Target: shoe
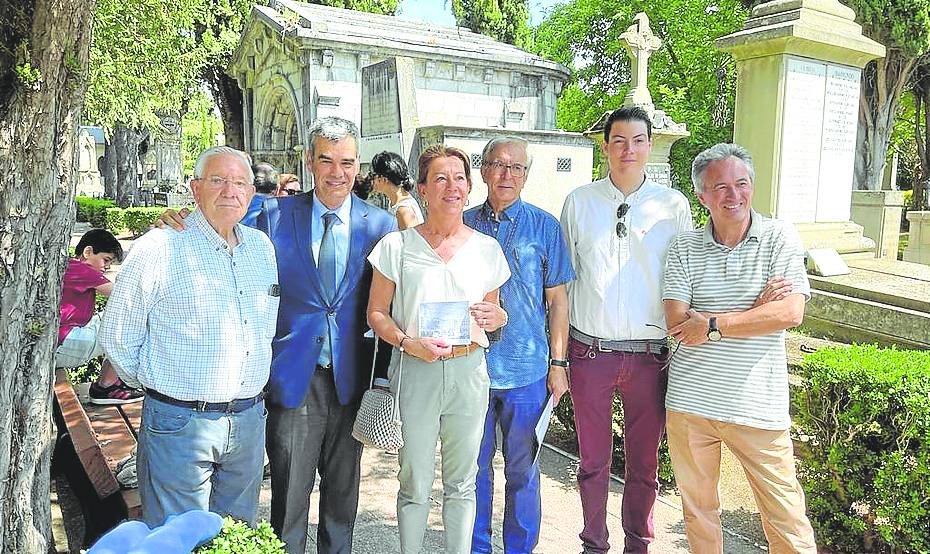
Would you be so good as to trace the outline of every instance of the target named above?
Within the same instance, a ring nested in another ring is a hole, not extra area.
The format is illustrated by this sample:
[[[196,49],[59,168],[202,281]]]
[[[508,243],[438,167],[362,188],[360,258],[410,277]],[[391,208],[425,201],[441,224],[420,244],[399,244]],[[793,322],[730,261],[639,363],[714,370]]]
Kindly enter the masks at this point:
[[[136,454],[134,453],[117,463],[116,469],[116,478],[121,487],[125,489],[137,488],[138,484],[137,473]]]
[[[142,400],[144,396],[144,392],[127,386],[121,380],[117,380],[114,384],[107,386],[102,386],[96,383],[92,383],[90,387],[89,395],[91,403],[97,405],[119,405],[137,402]]]

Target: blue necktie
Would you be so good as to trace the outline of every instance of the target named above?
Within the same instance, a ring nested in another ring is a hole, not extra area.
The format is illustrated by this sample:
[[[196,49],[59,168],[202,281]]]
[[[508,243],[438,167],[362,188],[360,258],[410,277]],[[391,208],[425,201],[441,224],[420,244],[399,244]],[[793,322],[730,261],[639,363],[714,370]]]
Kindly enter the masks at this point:
[[[336,283],[336,251],[335,236],[332,227],[338,218],[336,214],[331,212],[323,215],[324,227],[324,231],[318,257],[318,266],[323,290],[329,300],[332,300],[335,293]]]
[[[336,283],[336,252],[335,237],[332,227],[339,217],[334,213],[323,214],[324,231],[318,257],[318,267],[322,287],[328,301],[332,301],[335,295]],[[327,320],[326,335],[318,361],[319,365],[326,366],[332,363],[331,325],[335,322]]]

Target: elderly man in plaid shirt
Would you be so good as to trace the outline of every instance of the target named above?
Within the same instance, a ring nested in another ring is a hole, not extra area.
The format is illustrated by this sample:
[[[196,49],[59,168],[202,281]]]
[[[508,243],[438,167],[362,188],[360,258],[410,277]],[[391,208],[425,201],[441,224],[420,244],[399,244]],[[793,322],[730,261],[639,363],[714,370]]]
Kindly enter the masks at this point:
[[[206,509],[254,523],[261,484],[266,415],[262,391],[268,379],[279,298],[275,257],[271,242],[263,233],[239,224],[255,192],[251,167],[243,153],[228,147],[214,147],[202,153],[197,162],[192,190],[199,209],[187,219],[189,231],[180,233],[170,229],[153,229],[136,242],[118,277],[101,330],[101,343],[124,382],[146,388],[140,432],[137,463],[143,518],[148,525],[160,525],[167,516],[193,509]]]

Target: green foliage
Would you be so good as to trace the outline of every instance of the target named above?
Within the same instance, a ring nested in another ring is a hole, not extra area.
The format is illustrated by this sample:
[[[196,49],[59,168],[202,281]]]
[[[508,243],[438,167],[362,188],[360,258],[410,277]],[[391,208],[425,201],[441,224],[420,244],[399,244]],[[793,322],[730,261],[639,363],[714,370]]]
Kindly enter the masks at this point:
[[[123,209],[117,207],[105,208],[105,221],[104,228],[111,232],[112,234],[117,235],[122,233],[126,226],[123,217]]]
[[[527,0],[452,0],[452,5],[457,24],[493,38],[499,41],[525,48],[529,47],[531,43],[531,34],[528,26],[529,20],[529,10]]]
[[[678,122],[687,124],[691,137],[678,141],[672,148],[670,160],[674,185],[691,198],[696,220],[700,221],[703,211],[696,203],[690,182],[690,163],[698,152],[716,143],[732,139],[732,124],[735,93],[735,74],[731,58],[714,47],[714,39],[740,29],[749,12],[736,0],[710,1],[671,0],[664,2],[637,0],[625,3],[596,0],[572,0],[556,6],[536,30],[534,49],[543,56],[573,68],[573,82],[565,88],[558,104],[557,123],[560,128],[571,131],[584,131],[605,112],[620,107],[630,84],[630,61],[618,38],[633,21],[634,15],[642,11],[648,15],[653,32],[662,39],[664,45],[650,56],[648,83],[655,105]]]
[[[86,222],[95,228],[106,228],[107,222],[107,209],[116,207],[115,202],[107,199],[102,199],[80,196],[75,197],[76,207],[76,220],[80,222]]]
[[[904,57],[911,58],[919,56],[930,50],[930,0],[844,0],[845,4],[852,8],[856,13],[856,21],[863,26],[863,34],[884,45],[890,50],[900,50]]]
[[[622,406],[619,397],[615,397],[613,405],[612,425],[613,433],[613,449],[612,458],[615,472],[624,473],[618,469],[624,467],[625,462],[624,439],[623,431],[624,421]],[[659,463],[658,474],[659,480],[669,485],[673,484],[674,477],[667,442],[663,437],[659,450]],[[555,416],[563,426],[574,434],[576,433],[572,403],[569,395],[565,395],[554,411]]]
[[[14,67],[14,71],[20,83],[28,88],[37,89],[40,85],[42,78],[42,74],[39,68],[34,67],[28,62],[24,62]]]
[[[194,554],[285,554],[285,544],[277,537],[269,524],[264,521],[260,522],[256,529],[252,529],[243,521],[234,521],[231,517],[226,517],[220,534],[203,546],[194,551]]]
[[[93,47],[91,53],[88,91],[85,100],[85,118],[111,127],[118,123],[125,126],[155,128],[161,112],[179,112],[184,99],[206,61],[204,49],[195,39],[195,29],[202,19],[209,17],[212,6],[207,0],[100,0],[96,3]]]
[[[840,552],[930,552],[930,444],[930,352],[903,351],[866,346],[823,349],[805,358],[801,368],[807,384],[803,392],[792,396],[796,425],[802,434],[804,445],[800,450],[798,473],[808,497],[808,510],[821,542]]]

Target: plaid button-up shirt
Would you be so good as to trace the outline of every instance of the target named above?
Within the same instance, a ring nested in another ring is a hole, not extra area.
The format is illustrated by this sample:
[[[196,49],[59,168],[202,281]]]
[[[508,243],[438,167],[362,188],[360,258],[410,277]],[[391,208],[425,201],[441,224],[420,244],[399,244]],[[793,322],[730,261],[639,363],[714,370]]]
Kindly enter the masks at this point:
[[[258,394],[267,382],[271,358],[271,342],[275,332],[278,305],[277,272],[273,246],[262,232],[240,225],[235,226],[240,243],[231,250],[198,210],[187,219],[188,230],[181,232],[165,229],[153,229],[136,242],[120,271],[103,320],[100,339],[108,356],[125,382],[157,391],[178,399],[212,402],[225,402]]]

